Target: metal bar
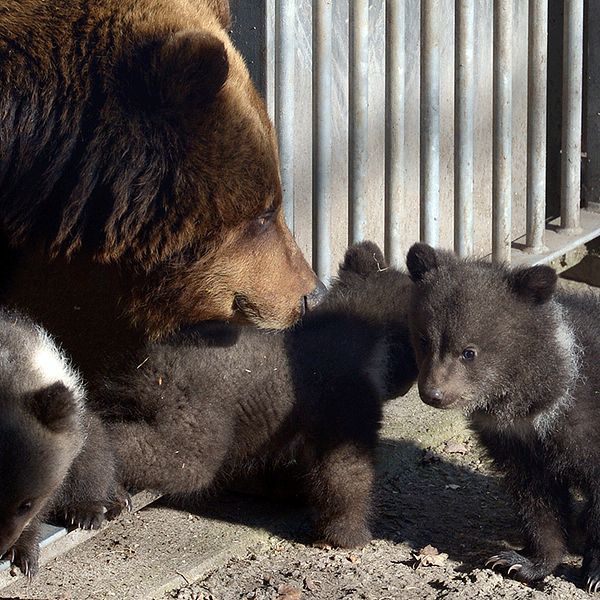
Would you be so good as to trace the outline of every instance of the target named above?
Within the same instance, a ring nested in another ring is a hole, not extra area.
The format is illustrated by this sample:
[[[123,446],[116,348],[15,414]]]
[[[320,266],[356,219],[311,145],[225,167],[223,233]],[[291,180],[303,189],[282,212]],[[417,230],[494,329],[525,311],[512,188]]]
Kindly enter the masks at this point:
[[[492,187],[492,258],[495,262],[510,261],[511,237],[512,182],[512,0],[494,0],[493,47],[493,146]]]
[[[385,176],[385,252],[390,265],[399,266],[405,261],[401,251],[401,217],[408,218],[403,212],[403,200],[406,192],[404,151],[405,131],[405,73],[406,69],[405,36],[406,4],[404,0],[386,0],[386,77]]]
[[[474,75],[474,55],[475,7],[474,0],[456,0],[456,64],[455,85],[455,149],[454,195],[454,249],[460,258],[474,254],[474,201],[473,197],[474,183],[474,102],[475,98]]]
[[[546,143],[547,95],[547,76],[548,56],[547,52],[548,34],[548,0],[530,0],[529,5],[528,75],[527,157],[527,207],[526,230],[526,249],[530,252],[540,253],[544,248],[544,240],[546,197]]]
[[[275,66],[275,121],[278,137],[284,212],[286,221],[292,232],[294,231],[294,179],[293,175],[294,159],[294,84],[295,36],[296,0],[280,0],[275,3],[275,45],[276,49]]]
[[[563,66],[563,104],[562,127],[561,201],[561,228],[567,230],[577,230],[580,226],[581,161],[583,57],[583,0],[565,0],[564,5]]]
[[[422,0],[421,5],[421,118],[420,185],[421,189],[420,222],[420,236],[422,241],[434,246],[439,244],[440,177],[440,81],[439,58],[439,26],[438,22],[439,4],[434,0]]]
[[[332,101],[331,97],[332,67],[332,0],[316,0],[313,6],[313,207],[313,266],[321,279],[328,280],[330,276],[331,248],[331,177],[332,155]]]
[[[369,49],[368,41],[369,21],[369,0],[354,0],[350,5],[350,41],[349,96],[349,168],[348,172],[349,216],[350,221],[349,225],[350,243],[361,241],[365,236],[367,213],[367,164],[368,122],[368,71]]]

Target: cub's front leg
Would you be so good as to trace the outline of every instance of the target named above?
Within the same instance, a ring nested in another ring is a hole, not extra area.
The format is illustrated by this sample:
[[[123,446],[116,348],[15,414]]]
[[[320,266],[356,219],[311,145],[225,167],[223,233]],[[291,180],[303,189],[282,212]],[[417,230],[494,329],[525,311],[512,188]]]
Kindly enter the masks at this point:
[[[515,579],[528,583],[540,580],[554,571],[561,561],[566,551],[566,527],[570,506],[569,488],[559,482],[546,480],[545,475],[541,470],[528,469],[521,463],[512,467],[506,478],[509,489],[513,496],[521,521],[527,545],[522,554],[515,551],[503,551],[492,557],[485,563],[494,568],[502,568]]]
[[[600,488],[592,491],[584,516],[584,525],[586,533],[586,542],[583,560],[582,571],[583,577],[587,590],[591,593],[600,591]]]

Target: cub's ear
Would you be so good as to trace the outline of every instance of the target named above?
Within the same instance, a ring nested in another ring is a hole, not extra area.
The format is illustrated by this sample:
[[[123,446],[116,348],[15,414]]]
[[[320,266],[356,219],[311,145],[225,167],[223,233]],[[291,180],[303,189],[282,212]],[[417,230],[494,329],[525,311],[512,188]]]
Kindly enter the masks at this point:
[[[191,110],[201,109],[214,100],[227,79],[229,68],[227,53],[222,41],[209,33],[193,30],[183,30],[145,41],[141,44],[133,47],[122,60],[117,69],[118,85],[126,105],[133,103],[137,110],[158,113],[162,116],[171,116],[185,119]]]
[[[52,431],[59,432],[67,430],[71,425],[74,418],[78,412],[77,401],[72,392],[61,382],[57,382],[49,386],[41,389],[33,393],[27,401],[27,407],[32,415],[43,425]]]
[[[381,250],[375,243],[368,241],[364,241],[355,244],[348,248],[345,254],[344,259],[340,267],[340,275],[344,272],[353,272],[362,275],[366,275],[387,268],[387,264]]]
[[[540,304],[546,302],[551,298],[555,291],[557,282],[557,274],[553,268],[546,266],[539,265],[528,268],[520,269],[513,271],[509,274],[509,283],[514,293],[535,303]]]
[[[438,268],[438,260],[436,252],[431,246],[423,243],[415,243],[408,251],[406,262],[408,270],[413,281],[417,282],[421,281],[425,274],[430,271]]]

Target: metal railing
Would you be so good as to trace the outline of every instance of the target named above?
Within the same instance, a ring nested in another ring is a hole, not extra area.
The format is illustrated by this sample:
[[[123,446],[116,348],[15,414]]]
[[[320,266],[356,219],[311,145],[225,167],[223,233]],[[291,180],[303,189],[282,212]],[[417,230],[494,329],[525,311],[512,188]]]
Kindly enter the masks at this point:
[[[490,255],[494,261],[546,262],[600,234],[600,215],[581,208],[582,97],[583,75],[583,0],[564,0],[563,65],[548,63],[548,0],[350,0],[266,0],[267,25],[266,64],[267,81],[266,92],[278,128],[286,218],[320,276],[328,278],[348,243],[368,237],[380,243],[393,264],[402,264],[406,250],[417,239],[454,250],[461,256]],[[548,104],[548,74],[562,71],[562,148],[547,148]],[[561,152],[561,190],[547,189],[547,159],[549,150]],[[549,195],[560,197],[560,205],[546,204]]]

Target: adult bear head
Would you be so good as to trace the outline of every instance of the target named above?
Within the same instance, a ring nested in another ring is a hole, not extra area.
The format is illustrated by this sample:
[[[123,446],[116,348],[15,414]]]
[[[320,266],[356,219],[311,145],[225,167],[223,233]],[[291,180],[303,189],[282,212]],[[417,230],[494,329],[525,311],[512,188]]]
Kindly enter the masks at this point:
[[[319,293],[317,280],[284,223],[276,139],[263,102],[254,88],[242,59],[225,32],[229,16],[227,2],[216,0],[60,0],[49,5],[43,0],[12,0],[0,26],[1,82],[2,139],[7,141],[0,161],[0,224],[10,244],[19,247],[42,241],[49,257],[89,256],[94,263],[115,264],[130,274],[131,287],[120,301],[133,321],[155,338],[186,323],[210,319],[243,319],[263,327],[280,328],[292,325]]]

